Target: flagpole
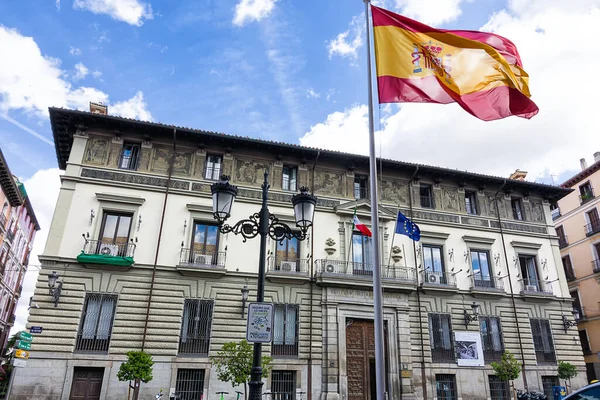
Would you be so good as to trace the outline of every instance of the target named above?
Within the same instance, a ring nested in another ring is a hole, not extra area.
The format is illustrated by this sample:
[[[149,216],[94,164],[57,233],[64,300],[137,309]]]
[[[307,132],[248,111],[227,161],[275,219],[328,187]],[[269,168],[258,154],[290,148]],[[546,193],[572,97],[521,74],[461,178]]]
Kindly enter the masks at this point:
[[[377,176],[374,129],[373,94],[372,79],[371,52],[371,37],[369,19],[369,10],[370,0],[363,0],[365,4],[367,50],[368,90],[369,134],[369,154],[370,176],[371,208],[371,216],[373,227],[372,233],[373,255],[373,282],[374,316],[375,354],[376,390],[376,400],[385,400],[385,370],[384,347],[383,312],[382,301],[381,273],[380,240],[378,202]]]

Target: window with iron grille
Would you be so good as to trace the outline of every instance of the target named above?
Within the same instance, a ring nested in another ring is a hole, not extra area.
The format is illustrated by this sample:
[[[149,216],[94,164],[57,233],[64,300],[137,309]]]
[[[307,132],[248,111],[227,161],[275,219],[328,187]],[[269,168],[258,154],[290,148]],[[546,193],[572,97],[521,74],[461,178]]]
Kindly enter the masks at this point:
[[[288,166],[284,166],[282,172],[282,190],[297,191],[297,177],[298,171],[297,167]]]
[[[86,296],[79,330],[76,345],[76,351],[90,353],[104,353],[108,352],[114,317],[117,300],[117,295],[98,293],[88,293]]]
[[[196,354],[207,355],[209,350],[210,338],[214,304],[213,300],[191,299],[186,299],[184,303],[184,307],[179,348],[179,353],[188,354]]]
[[[206,157],[205,174],[205,179],[214,180],[219,180],[222,168],[222,156],[210,155]]]
[[[453,345],[451,323],[451,314],[443,314],[429,313],[429,319],[430,343],[433,362],[455,362],[455,354]]]
[[[296,396],[296,371],[291,371],[273,370],[271,373],[271,400],[295,400]]]
[[[137,170],[141,153],[139,144],[124,142],[119,163],[119,168],[123,169],[132,170]]]
[[[272,356],[277,357],[289,357],[298,355],[298,329],[299,305],[291,304],[275,304],[274,310],[273,333]]]
[[[537,363],[556,363],[556,359],[550,325],[549,320],[545,319],[530,319],[533,341],[536,354]]]
[[[458,396],[457,395],[455,375],[447,374],[436,374],[436,384],[437,400],[457,400]]]
[[[494,361],[499,361],[501,358],[504,350],[502,338],[502,331],[499,317],[485,316],[480,316],[479,318],[481,339],[482,339],[482,346],[484,354],[484,359],[486,363]]]
[[[508,381],[501,381],[500,378],[494,375],[489,375],[488,378],[490,390],[490,394],[491,400],[510,400],[511,396],[510,395],[510,390]]]
[[[205,372],[203,369],[178,369],[176,382],[175,393],[178,395],[177,400],[196,400],[201,399],[203,395],[203,391]]]
[[[542,376],[542,381],[543,391],[545,395],[546,395],[548,399],[552,399],[554,398],[553,387],[556,386],[560,386],[558,376]]]

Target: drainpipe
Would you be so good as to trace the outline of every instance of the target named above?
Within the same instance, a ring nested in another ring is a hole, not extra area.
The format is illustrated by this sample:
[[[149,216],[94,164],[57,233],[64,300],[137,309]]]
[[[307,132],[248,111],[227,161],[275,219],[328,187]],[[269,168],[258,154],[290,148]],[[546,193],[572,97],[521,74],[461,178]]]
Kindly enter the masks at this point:
[[[312,400],[312,346],[313,322],[313,297],[314,285],[316,280],[314,276],[314,265],[312,261],[314,261],[314,227],[316,220],[313,219],[313,223],[311,229],[311,234],[310,273],[310,295],[309,340],[309,354],[308,365],[307,388],[307,400]],[[320,150],[318,150],[317,155],[313,164],[312,175],[312,189],[311,191],[314,195],[314,190],[315,168],[320,156]]]
[[[418,272],[418,264],[417,259],[416,244],[414,240],[412,241],[413,247],[413,251],[415,262],[415,273],[417,286],[416,290],[417,296],[418,309],[419,323],[419,330],[421,354],[421,374],[423,397],[425,399],[427,399],[427,387],[426,383],[425,360],[424,339],[422,329],[422,317],[420,293],[419,285]],[[414,221],[413,209],[412,192],[412,183],[419,170],[418,164],[413,174],[410,179],[408,186],[409,196],[409,205],[411,217]]]
[[[506,183],[506,178],[501,186],[498,190],[494,196],[494,200],[500,232],[502,243],[503,250],[505,261],[507,268],[507,276],[509,280],[510,295],[512,304],[513,311],[515,316],[515,324],[517,329],[517,333],[519,338],[519,344],[522,362],[522,372],[524,387],[525,391],[528,391],[528,387],[525,368],[525,359],[520,330],[516,305],[514,295],[509,263],[507,253],[504,234],[501,220],[499,212],[498,199],[498,195],[503,188],[505,187]]]
[[[167,203],[168,196],[170,192],[171,181],[173,170],[173,166],[176,153],[176,127],[173,130],[173,150],[169,161],[168,176],[166,184],[166,189],[163,204],[161,219],[158,238],[156,247],[155,258],[153,266],[150,290],[146,313],[141,350],[144,351],[146,342],[146,337],[148,326],[148,321],[152,298],[155,281],[156,271],[164,223]]]

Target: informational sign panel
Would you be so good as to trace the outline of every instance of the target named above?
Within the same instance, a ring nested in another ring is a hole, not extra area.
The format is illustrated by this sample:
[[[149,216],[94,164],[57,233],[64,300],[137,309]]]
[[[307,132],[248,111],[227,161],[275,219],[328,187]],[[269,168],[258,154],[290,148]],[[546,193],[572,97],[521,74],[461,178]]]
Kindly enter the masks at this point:
[[[29,330],[30,333],[34,333],[37,334],[42,333],[43,329],[43,327],[39,326],[31,326]]]
[[[484,360],[480,332],[469,332],[463,331],[461,332],[455,332],[455,345],[457,356],[457,362],[458,366],[484,366]]]
[[[28,351],[17,349],[15,352],[15,356],[16,358],[27,359],[29,358],[30,352]]]
[[[21,331],[19,335],[19,339],[22,341],[28,342],[32,342],[33,337],[32,336],[31,334],[24,331]]]
[[[26,367],[26,360],[17,358],[13,358],[12,361],[12,365],[15,367]]]
[[[15,346],[17,349],[26,350],[28,351],[31,350],[31,344],[30,342],[26,342],[21,340],[17,340],[15,343]]]
[[[273,321],[274,308],[272,303],[258,303],[250,303],[248,307],[248,315],[246,337],[247,341],[253,343],[266,343],[272,341]]]

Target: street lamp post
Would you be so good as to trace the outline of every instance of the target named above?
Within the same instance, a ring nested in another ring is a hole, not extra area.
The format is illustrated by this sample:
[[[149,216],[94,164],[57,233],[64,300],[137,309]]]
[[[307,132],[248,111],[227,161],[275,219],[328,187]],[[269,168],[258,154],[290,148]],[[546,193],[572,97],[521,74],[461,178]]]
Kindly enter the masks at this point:
[[[233,204],[237,194],[237,187],[229,183],[229,176],[223,175],[220,181],[210,186],[213,199],[213,216],[219,222],[219,232],[239,234],[243,237],[243,242],[260,235],[260,250],[258,270],[257,302],[263,302],[265,281],[267,235],[277,241],[295,238],[299,240],[306,240],[306,234],[313,222],[315,206],[317,201],[316,197],[308,193],[308,188],[300,187],[300,193],[293,196],[292,201],[298,231],[294,230],[288,225],[281,222],[268,211],[268,171],[265,171],[262,187],[262,206],[259,212],[252,215],[247,219],[243,219],[232,225],[225,224],[226,220],[230,217]],[[262,400],[262,348],[261,343],[254,343],[253,354],[253,363],[249,385],[249,400]]]

